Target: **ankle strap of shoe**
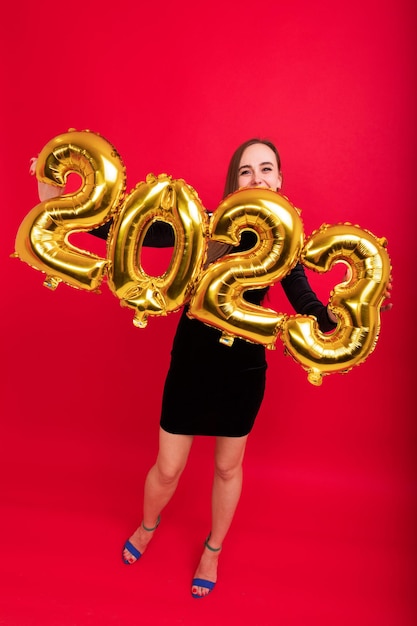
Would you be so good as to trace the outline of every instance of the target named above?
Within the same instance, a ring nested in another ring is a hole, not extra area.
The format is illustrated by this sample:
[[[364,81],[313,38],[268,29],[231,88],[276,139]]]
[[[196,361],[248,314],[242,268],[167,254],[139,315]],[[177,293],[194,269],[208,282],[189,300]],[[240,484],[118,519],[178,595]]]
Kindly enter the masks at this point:
[[[158,516],[155,526],[151,528],[150,527],[146,527],[142,520],[142,526],[145,531],[150,532],[156,530],[159,525],[160,521],[160,516]]]
[[[221,546],[217,548],[212,547],[209,543],[209,541],[211,534],[209,534],[209,535],[205,541],[204,544],[206,548],[213,552],[217,552],[221,550],[222,546]]]

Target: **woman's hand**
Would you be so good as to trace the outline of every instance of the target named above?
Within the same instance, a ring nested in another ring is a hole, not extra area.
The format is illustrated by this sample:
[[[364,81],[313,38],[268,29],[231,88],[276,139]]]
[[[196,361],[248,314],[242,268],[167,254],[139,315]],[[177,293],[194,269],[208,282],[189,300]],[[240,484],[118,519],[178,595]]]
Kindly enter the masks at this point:
[[[60,196],[64,193],[64,188],[38,181],[38,195],[41,202],[55,197]],[[35,175],[36,171],[37,157],[33,157],[30,161],[30,167],[29,172],[31,175]]]
[[[387,288],[384,295],[384,300],[380,310],[382,311],[386,311],[391,310],[393,305],[391,301],[390,303],[391,298],[392,288],[392,284],[393,280],[391,275],[390,274],[390,279],[388,283]]]
[[[389,300],[391,299],[392,285],[393,280],[391,275],[384,295],[384,299],[383,303],[380,308],[380,312],[391,310],[393,305]],[[352,276],[352,272],[350,267],[348,267],[344,278],[345,282],[348,282]],[[330,319],[333,319],[332,316],[329,315]]]
[[[384,299],[380,308],[380,312],[392,310],[393,305],[391,301],[390,303],[392,291],[392,284],[393,280],[391,275],[384,295]],[[332,322],[337,323],[338,319],[331,310],[328,304],[327,309],[327,313],[329,318]],[[349,267],[344,279],[346,282],[350,280],[351,274],[350,268]]]
[[[332,322],[335,324],[339,323],[338,322],[338,318],[335,315],[331,310],[329,307],[329,305],[327,305],[327,314],[331,322]]]

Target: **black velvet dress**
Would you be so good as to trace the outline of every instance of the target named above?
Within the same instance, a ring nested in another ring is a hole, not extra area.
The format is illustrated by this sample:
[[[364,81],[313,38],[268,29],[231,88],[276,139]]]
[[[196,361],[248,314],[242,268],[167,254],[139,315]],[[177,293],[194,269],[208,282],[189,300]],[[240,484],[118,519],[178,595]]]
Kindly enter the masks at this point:
[[[165,431],[176,434],[239,437],[246,435],[251,431],[264,396],[267,364],[263,345],[236,338],[230,347],[219,342],[221,331],[197,320],[189,318],[185,307],[181,314],[171,353],[171,360],[164,388],[160,424]],[[328,318],[326,307],[319,301],[308,282],[302,265],[298,264],[281,282],[288,299],[297,313],[312,315],[316,317],[321,330],[325,332],[336,327]],[[165,247],[174,245],[172,228],[161,222],[155,222],[146,235],[144,245],[154,247]],[[248,290],[244,296],[250,302],[260,304],[267,290]],[[251,233],[244,233],[240,246],[235,248],[236,252],[252,247]],[[107,236],[108,225],[91,233],[103,238]]]

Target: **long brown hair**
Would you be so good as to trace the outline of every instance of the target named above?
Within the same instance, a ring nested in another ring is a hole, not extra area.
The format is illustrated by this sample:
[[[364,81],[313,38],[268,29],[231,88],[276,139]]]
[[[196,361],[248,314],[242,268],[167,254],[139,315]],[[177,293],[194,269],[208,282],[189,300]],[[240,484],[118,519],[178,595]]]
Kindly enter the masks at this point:
[[[277,149],[271,141],[257,138],[253,138],[246,141],[237,148],[231,158],[228,169],[226,179],[223,196],[225,197],[238,189],[238,171],[242,155],[247,147],[254,144],[263,144],[269,147],[273,151],[276,156],[279,174],[281,171],[281,160]]]

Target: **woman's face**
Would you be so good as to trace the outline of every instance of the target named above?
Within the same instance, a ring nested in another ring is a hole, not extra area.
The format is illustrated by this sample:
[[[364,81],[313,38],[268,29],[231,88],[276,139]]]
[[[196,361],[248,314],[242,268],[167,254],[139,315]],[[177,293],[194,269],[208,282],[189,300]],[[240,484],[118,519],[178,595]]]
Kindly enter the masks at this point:
[[[255,187],[259,186],[268,187],[276,191],[281,188],[282,180],[281,174],[279,171],[276,156],[272,149],[266,145],[261,143],[257,143],[249,146],[245,149],[242,155],[238,170],[238,187]]]

